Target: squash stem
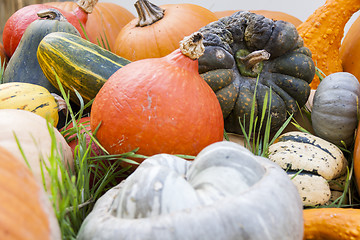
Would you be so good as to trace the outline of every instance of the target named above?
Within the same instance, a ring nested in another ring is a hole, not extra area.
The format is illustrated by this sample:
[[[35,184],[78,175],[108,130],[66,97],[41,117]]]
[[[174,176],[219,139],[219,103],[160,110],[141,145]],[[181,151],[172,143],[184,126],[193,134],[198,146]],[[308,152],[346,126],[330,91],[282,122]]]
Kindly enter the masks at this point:
[[[203,36],[200,32],[196,32],[186,37],[181,41],[180,42],[180,50],[182,54],[188,57],[193,60],[195,60],[199,58],[204,53],[205,49],[204,45],[203,44]]]
[[[38,18],[39,17],[42,19],[56,20],[61,21],[67,21],[65,17],[63,16],[61,12],[55,9],[51,8],[48,9],[42,10],[41,9],[38,13],[37,11]]]
[[[270,53],[269,53],[265,50],[260,50],[254,51],[250,53],[250,52],[244,49],[239,49],[235,55],[235,59],[237,64],[237,66],[241,74],[241,75],[251,77],[257,77],[260,73],[262,69],[263,65],[262,62],[269,59],[270,57]]]
[[[83,11],[89,14],[92,13],[94,8],[98,1],[99,0],[78,0],[76,3]]]
[[[154,23],[163,18],[165,10],[153,4],[146,0],[138,0],[134,5],[138,14],[139,18],[138,24],[136,25],[141,27],[148,26]]]

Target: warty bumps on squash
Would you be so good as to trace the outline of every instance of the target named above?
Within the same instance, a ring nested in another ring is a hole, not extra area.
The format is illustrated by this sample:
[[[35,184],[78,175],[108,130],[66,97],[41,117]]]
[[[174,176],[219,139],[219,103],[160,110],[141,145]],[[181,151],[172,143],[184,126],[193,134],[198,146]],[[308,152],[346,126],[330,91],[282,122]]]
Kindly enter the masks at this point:
[[[139,148],[138,153],[149,156],[159,153],[197,155],[205,146],[218,141],[222,141],[224,126],[222,112],[218,101],[214,93],[204,80],[199,76],[197,59],[204,51],[201,34],[195,33],[181,42],[180,48],[165,57],[144,59],[132,62],[117,70],[105,83],[96,96],[91,109],[91,129],[94,133],[99,125],[96,136],[103,147],[111,154],[119,154]]]
[[[247,127],[250,125],[250,117],[255,93],[255,116],[260,121],[266,94],[272,105],[267,104],[267,110],[271,115],[271,128],[273,132],[280,128],[290,114],[295,113],[306,103],[310,93],[309,85],[315,74],[315,67],[310,50],[303,45],[303,41],[293,24],[283,21],[274,21],[263,16],[246,11],[239,11],[230,16],[222,18],[203,27],[199,30],[204,36],[205,53],[199,58],[199,73],[216,93],[221,106],[225,121],[225,129],[229,132],[242,133],[239,121]]]

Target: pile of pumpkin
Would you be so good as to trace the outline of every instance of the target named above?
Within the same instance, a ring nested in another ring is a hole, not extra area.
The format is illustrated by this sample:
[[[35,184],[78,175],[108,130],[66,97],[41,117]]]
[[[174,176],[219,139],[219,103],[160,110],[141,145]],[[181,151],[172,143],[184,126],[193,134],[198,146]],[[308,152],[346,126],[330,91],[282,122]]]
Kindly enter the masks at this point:
[[[90,214],[86,216],[78,234],[79,239],[342,239],[359,238],[360,210],[348,195],[351,185],[360,185],[360,134],[356,134],[358,122],[358,99],[360,95],[360,71],[356,53],[360,43],[357,33],[360,20],[355,21],[342,42],[345,25],[351,16],[360,9],[360,2],[353,0],[328,0],[304,22],[285,13],[270,11],[237,11],[213,12],[195,4],[170,4],[157,6],[146,0],[139,0],[134,4],[139,16],[135,16],[119,5],[88,0],[73,2],[58,2],[30,5],[19,10],[8,19],[3,32],[3,43],[0,47],[1,64],[0,105],[0,239],[61,239],[61,233],[48,194],[54,187],[52,177],[65,178],[58,172],[45,171],[44,166],[59,164],[70,173],[76,171],[78,143],[76,139],[85,136],[92,149],[90,154],[109,156],[135,152],[145,157],[122,162],[122,167],[131,169],[130,175],[99,198]],[[275,140],[260,154],[254,154],[254,140],[270,136]],[[70,138],[66,133],[71,126],[79,124],[84,131]],[[56,163],[50,161],[55,154],[62,162]],[[224,136],[235,136],[241,139],[228,141]],[[298,128],[285,125],[294,120]]]

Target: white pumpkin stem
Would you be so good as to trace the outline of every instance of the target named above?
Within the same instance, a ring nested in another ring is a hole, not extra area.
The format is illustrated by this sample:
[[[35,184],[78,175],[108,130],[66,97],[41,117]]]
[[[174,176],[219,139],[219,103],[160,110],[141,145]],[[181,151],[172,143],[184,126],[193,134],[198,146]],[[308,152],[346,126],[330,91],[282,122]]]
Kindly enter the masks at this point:
[[[139,18],[138,24],[136,25],[141,27],[148,26],[154,23],[163,18],[165,10],[153,4],[146,0],[138,0],[134,5],[138,14]]]
[[[204,53],[205,49],[204,45],[203,44],[203,36],[200,32],[196,32],[188,36],[187,36],[181,41],[180,42],[180,50],[182,53],[183,54],[193,60],[198,59]]]
[[[89,14],[93,12],[93,8],[94,10],[96,3],[97,5],[98,0],[78,0],[76,3],[77,5],[87,13],[89,13]]]

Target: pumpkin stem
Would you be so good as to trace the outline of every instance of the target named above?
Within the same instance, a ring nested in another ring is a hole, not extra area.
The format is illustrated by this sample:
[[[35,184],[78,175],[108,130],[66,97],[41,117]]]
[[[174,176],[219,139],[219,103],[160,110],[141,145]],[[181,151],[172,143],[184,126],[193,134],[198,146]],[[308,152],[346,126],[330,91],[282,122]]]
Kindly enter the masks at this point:
[[[75,3],[82,9],[87,13],[92,13],[94,8],[98,1],[99,0],[79,0]]]
[[[196,32],[188,36],[187,36],[181,41],[180,42],[180,50],[182,54],[188,57],[193,60],[198,59],[204,53],[205,49],[204,45],[203,44],[203,36],[200,32]]]
[[[42,19],[56,20],[61,21],[67,21],[65,17],[63,16],[61,12],[55,9],[51,8],[48,9],[42,10],[41,9],[38,13],[37,11],[38,18],[39,17]]]
[[[249,51],[242,49],[241,49],[236,53],[235,57],[237,64],[237,66],[240,72],[243,76],[256,77],[261,71],[263,66],[262,62],[269,59],[270,57],[270,53],[265,50],[260,50],[254,51],[250,53]]]
[[[165,10],[153,4],[146,0],[138,0],[134,5],[138,14],[139,18],[139,20],[136,26],[145,27],[143,26],[148,26],[154,23],[163,18]]]

